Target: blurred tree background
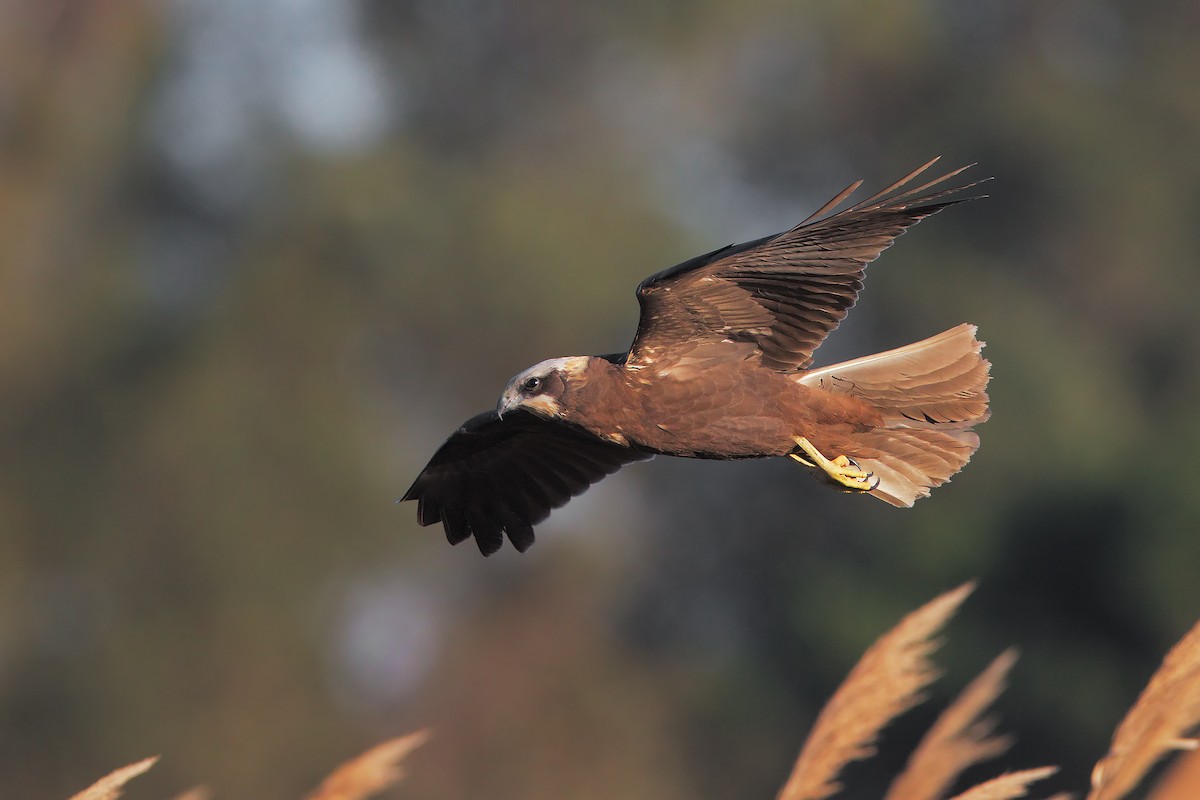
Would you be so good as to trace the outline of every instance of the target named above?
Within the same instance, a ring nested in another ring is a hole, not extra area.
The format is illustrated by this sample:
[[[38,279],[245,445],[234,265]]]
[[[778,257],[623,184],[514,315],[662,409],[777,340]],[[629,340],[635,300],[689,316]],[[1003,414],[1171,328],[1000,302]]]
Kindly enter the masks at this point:
[[[1161,656],[1200,614],[1199,451],[1200,277],[1200,6],[1181,0],[1140,3],[1017,0],[617,2],[583,5],[475,0],[175,0],[168,2],[0,2],[0,797],[63,798],[113,767],[156,752],[165,759],[135,790],[162,797],[203,780],[225,797],[297,797],[341,759],[416,726],[435,729],[402,794],[422,798],[773,797],[820,705],[872,639],[935,593],[975,576],[983,583],[949,633],[942,701],[1009,643],[1024,652],[1001,712],[1019,741],[1000,766],[1064,765],[1057,785],[1077,789]],[[993,366],[994,416],[967,471],[909,512],[829,491],[786,462],[722,464],[664,460],[628,468],[550,518],[531,553],[482,557],[416,525],[413,507],[393,505],[439,442],[463,419],[492,405],[508,376],[545,357],[624,350],[637,320],[633,288],[643,276],[708,249],[787,228],[857,177],[877,189],[938,153],[948,168],[976,160],[991,199],[956,207],[921,225],[871,270],[864,300],[819,355],[824,363],[906,343],[967,320],[978,324]],[[939,703],[893,726],[879,759],[850,773],[851,796],[868,796],[903,759]]]

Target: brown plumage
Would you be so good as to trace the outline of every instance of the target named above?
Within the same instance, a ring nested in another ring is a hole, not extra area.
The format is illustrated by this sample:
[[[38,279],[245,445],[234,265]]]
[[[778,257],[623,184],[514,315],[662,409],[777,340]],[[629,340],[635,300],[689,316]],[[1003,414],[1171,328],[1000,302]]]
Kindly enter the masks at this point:
[[[646,278],[637,290],[642,315],[630,352],[616,356],[551,358],[517,375],[508,384],[495,411],[470,419],[438,450],[402,500],[417,500],[420,524],[442,523],[451,544],[473,536],[485,556],[502,546],[503,534],[522,552],[535,540],[532,528],[554,509],[627,463],[662,454],[697,458],[734,459],[789,455],[823,472],[833,483],[870,493],[896,506],[908,506],[960,470],[980,444],[972,427],[988,418],[988,362],[981,357],[974,326],[964,324],[912,345],[814,370],[811,354],[852,308],[863,285],[864,268],[911,225],[962,199],[946,197],[974,185],[935,189],[964,168],[908,189],[936,158],[870,198],[832,213],[862,182],[853,184],[802,223],[783,233],[713,251]]]

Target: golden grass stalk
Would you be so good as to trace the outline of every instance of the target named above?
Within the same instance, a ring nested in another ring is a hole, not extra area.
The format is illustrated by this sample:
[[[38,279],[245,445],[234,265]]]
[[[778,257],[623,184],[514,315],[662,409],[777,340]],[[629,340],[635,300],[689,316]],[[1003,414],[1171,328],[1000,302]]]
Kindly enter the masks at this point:
[[[939,644],[932,639],[975,587],[970,583],[942,595],[906,617],[893,629],[871,646],[820,713],[788,780],[778,796],[779,800],[823,800],[841,789],[835,779],[846,763],[872,756],[880,730],[894,718],[920,701],[919,692],[939,676],[929,657]]]
[[[329,775],[316,790],[309,795],[307,800],[361,800],[395,785],[405,776],[400,763],[414,750],[426,742],[429,736],[428,731],[424,730],[389,740],[342,764]]]
[[[1179,758],[1162,777],[1148,796],[1146,800],[1195,800],[1200,797],[1200,752],[1194,752]]]
[[[211,790],[204,786],[196,786],[176,796],[173,800],[210,800],[213,795]]]
[[[1027,796],[1027,790],[1030,784],[1048,777],[1058,771],[1058,767],[1042,767],[1007,774],[978,785],[956,796],[953,800],[1010,800]]]
[[[1092,788],[1087,800],[1118,800],[1134,789],[1152,766],[1171,751],[1182,749],[1195,749],[1200,742],[1185,737],[1200,723],[1200,622],[1167,654],[1162,664],[1116,730],[1108,754],[1097,763],[1092,776]]]
[[[129,781],[147,771],[160,759],[157,755],[133,763],[115,770],[102,778],[87,788],[73,796],[70,800],[114,800],[121,796],[124,785]]]
[[[1014,649],[1009,649],[996,658],[956,699],[939,717],[910,757],[904,770],[893,781],[884,800],[940,800],[963,771],[973,765],[999,756],[1011,746],[1011,738],[992,735],[995,727],[995,720],[980,717],[1004,690],[1007,675],[1018,657]]]

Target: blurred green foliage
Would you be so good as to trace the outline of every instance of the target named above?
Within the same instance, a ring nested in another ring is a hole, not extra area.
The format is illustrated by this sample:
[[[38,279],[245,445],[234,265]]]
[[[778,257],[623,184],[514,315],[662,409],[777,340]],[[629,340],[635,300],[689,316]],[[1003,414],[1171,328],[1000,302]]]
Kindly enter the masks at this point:
[[[1077,789],[1159,657],[1200,614],[1198,476],[1200,193],[1200,55],[1195,4],[1025,1],[612,3],[580,9],[548,2],[24,3],[0,4],[0,797],[64,797],[116,765],[156,752],[165,758],[138,790],[163,795],[204,780],[228,797],[296,797],[332,764],[384,737],[430,725],[436,739],[414,758],[408,797],[771,797],[818,708],[864,647],[909,609],[971,576],[983,584],[951,631],[944,698],[1009,643],[1024,651],[1002,710],[1019,741],[1006,766],[1063,763],[1061,786]],[[487,562],[415,525],[412,508],[391,505],[445,434],[494,400],[506,377],[547,356],[623,350],[637,322],[632,289],[643,276],[709,248],[784,228],[859,176],[877,188],[938,152],[952,165],[977,160],[991,198],[951,209],[915,230],[872,269],[863,302],[820,355],[830,361],[904,343],[968,320],[978,323],[993,363],[994,414],[979,454],[962,476],[908,513],[826,491],[786,464],[657,463],[629,468],[552,517],[527,557],[507,551]],[[899,722],[878,760],[855,770],[850,783],[867,792],[904,758],[922,719]]]

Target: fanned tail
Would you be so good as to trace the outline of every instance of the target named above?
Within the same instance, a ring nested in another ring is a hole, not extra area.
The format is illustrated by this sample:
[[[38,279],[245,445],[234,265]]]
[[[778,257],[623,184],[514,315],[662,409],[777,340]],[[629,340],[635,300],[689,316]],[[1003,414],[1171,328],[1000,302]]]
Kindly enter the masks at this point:
[[[883,426],[852,436],[853,449],[846,452],[864,470],[874,473],[880,482],[870,493],[894,506],[907,507],[962,469],[980,444],[972,428],[989,417],[987,389],[990,363],[980,355],[983,344],[975,338],[976,327],[966,323],[914,344],[809,372],[800,383],[830,391],[848,394],[869,402],[884,416]]]

